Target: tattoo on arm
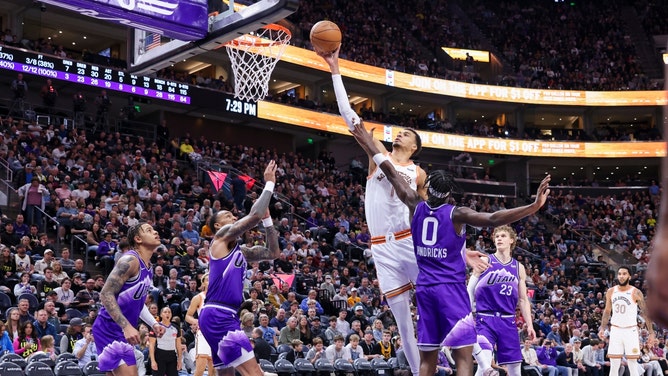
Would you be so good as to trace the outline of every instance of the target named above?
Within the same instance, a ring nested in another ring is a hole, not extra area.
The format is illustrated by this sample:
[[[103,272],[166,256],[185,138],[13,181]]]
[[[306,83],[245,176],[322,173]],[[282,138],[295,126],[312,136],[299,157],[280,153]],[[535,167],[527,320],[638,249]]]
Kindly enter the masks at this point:
[[[645,320],[645,324],[650,335],[654,335],[653,324],[649,317],[648,316],[646,311],[646,307],[644,297],[641,291],[636,289],[635,293],[636,293],[637,297],[638,298],[636,298],[640,316]]]
[[[231,227],[223,231],[227,226],[220,229],[216,234],[216,238],[223,237],[228,243],[236,239],[247,231],[255,227],[260,221],[263,215],[265,214],[272,196],[272,193],[268,191],[263,191],[259,198],[253,205],[248,215],[234,223]]]
[[[133,276],[137,271],[137,265],[133,265],[133,259],[135,264],[137,263],[136,259],[129,257],[122,257],[117,263],[104,285],[100,293],[100,300],[111,317],[121,328],[125,328],[129,323],[127,319],[122,313],[119,305],[116,299],[116,295],[120,292],[125,282]]]
[[[268,260],[273,260],[278,257],[273,257],[273,252],[269,249],[261,245],[257,245],[249,248],[244,246],[240,247],[248,263],[249,262],[256,262]]]

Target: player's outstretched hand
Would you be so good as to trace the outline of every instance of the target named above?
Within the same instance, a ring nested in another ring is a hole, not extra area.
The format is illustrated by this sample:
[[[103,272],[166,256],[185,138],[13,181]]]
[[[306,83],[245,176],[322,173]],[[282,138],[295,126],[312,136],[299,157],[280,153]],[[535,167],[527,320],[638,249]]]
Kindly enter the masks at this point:
[[[655,322],[664,327],[668,327],[668,289],[665,287],[668,286],[668,224],[663,222],[659,222],[657,233],[653,239],[653,248],[646,275],[646,280],[648,284],[646,303],[647,314]]]
[[[318,56],[322,57],[329,66],[332,74],[340,74],[339,69],[338,61],[339,57],[340,45],[335,51],[331,52],[324,52],[314,47],[314,50]]]
[[[373,128],[369,131],[365,129],[363,122],[354,125],[351,131],[352,134],[360,145],[365,151],[369,157],[373,157],[376,154],[381,152],[377,147],[374,141],[373,135],[375,128]]]
[[[275,175],[277,168],[276,162],[272,159],[268,164],[264,172],[264,178],[265,182],[271,181],[275,183],[276,181],[276,175]]]
[[[489,267],[487,255],[481,252],[467,249],[466,252],[466,262],[478,275],[482,273]]]
[[[548,174],[542,181],[537,191],[535,202],[540,207],[542,207],[545,203],[546,202],[550,192],[549,185],[549,184],[551,180],[551,175]]]

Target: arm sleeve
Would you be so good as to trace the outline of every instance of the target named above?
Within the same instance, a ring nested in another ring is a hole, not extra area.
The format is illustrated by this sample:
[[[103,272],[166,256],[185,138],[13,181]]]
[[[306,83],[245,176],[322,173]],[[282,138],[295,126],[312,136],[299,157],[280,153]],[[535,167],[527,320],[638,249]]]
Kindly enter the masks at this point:
[[[360,119],[358,115],[354,112],[349,103],[347,93],[342,81],[342,78],[340,74],[332,75],[333,85],[340,113],[343,118],[348,126],[348,128],[352,130],[354,125],[359,123]]]
[[[469,281],[467,285],[467,291],[470,299],[472,312],[476,312],[475,303],[475,289],[479,279],[479,276],[475,275],[472,274],[469,279]]]

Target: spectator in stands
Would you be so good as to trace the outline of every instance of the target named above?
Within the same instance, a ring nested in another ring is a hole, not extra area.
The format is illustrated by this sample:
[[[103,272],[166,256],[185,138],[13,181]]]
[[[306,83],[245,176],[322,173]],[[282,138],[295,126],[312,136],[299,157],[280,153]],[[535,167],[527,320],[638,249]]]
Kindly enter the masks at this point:
[[[381,341],[377,343],[374,347],[373,354],[380,355],[383,359],[387,360],[392,357],[396,357],[396,351],[393,344],[391,343],[392,333],[388,330],[383,331],[383,337]]]
[[[13,342],[8,333],[6,329],[6,324],[2,322],[0,322],[0,353],[4,354],[7,353],[14,353]]]
[[[114,267],[114,255],[117,250],[117,243],[112,237],[113,233],[109,232],[104,233],[102,241],[98,244],[96,252],[96,259],[100,264],[100,266],[105,275],[109,275]]]
[[[47,79],[45,84],[42,88],[40,94],[42,98],[43,104],[47,109],[49,113],[52,113],[54,107],[55,107],[58,96],[58,92],[53,83],[51,79]]]
[[[51,335],[55,337],[57,334],[57,329],[53,324],[48,321],[48,315],[45,309],[41,309],[36,312],[36,320],[33,322],[34,328],[37,338],[41,338],[46,335]]]
[[[292,340],[299,339],[301,334],[297,328],[298,323],[298,319],[295,317],[291,317],[287,319],[287,325],[280,330],[279,339],[279,344],[290,344]]]
[[[91,325],[85,325],[83,328],[83,338],[76,341],[72,352],[78,359],[78,364],[81,369],[84,369],[88,363],[94,359],[97,359],[98,353],[97,349],[96,349],[94,337],[91,331]]]
[[[53,275],[53,268],[47,266],[44,270],[44,279],[40,280],[37,285],[37,295],[43,298],[50,292],[61,286],[55,279]]]
[[[286,310],[280,307],[277,311],[276,316],[271,319],[269,325],[277,331],[280,332],[287,324],[286,314]]]
[[[46,269],[49,268],[53,271],[52,266],[53,262],[55,261],[54,252],[52,249],[45,249],[43,255],[43,259],[36,261],[34,267],[34,271],[39,275],[33,275],[33,279],[43,279],[45,274]]]
[[[21,355],[24,359],[28,359],[33,354],[41,349],[40,343],[35,331],[34,324],[30,321],[25,321],[20,324],[18,334],[13,343],[14,349],[14,353]]]
[[[95,290],[95,280],[89,278],[86,281],[84,289],[80,290],[76,295],[74,299],[71,304],[71,307],[75,308],[85,313],[86,313],[92,308],[96,307],[99,302],[100,296],[99,292]]]
[[[261,360],[259,359],[271,360],[271,355],[273,351],[272,346],[263,338],[263,334],[261,328],[254,328],[253,331],[251,341],[256,358],[256,359]]]
[[[20,314],[18,308],[15,307],[8,309],[6,313],[7,319],[5,323],[6,329],[10,338],[13,342],[14,339],[18,337],[18,332],[20,324]]]
[[[338,359],[343,359],[352,363],[352,359],[350,353],[346,347],[344,347],[344,338],[341,336],[335,336],[332,344],[326,348],[325,353],[326,358],[332,363]]]
[[[23,273],[20,278],[20,280],[14,287],[14,296],[18,298],[20,296],[24,294],[36,294],[37,291],[34,285],[33,286],[30,282],[31,275],[28,273]]]
[[[320,315],[324,313],[324,309],[323,309],[321,304],[317,300],[317,291],[313,289],[312,289],[308,291],[308,296],[302,300],[299,307],[303,312],[307,312],[309,308],[309,303],[311,303],[315,306],[317,315]]]

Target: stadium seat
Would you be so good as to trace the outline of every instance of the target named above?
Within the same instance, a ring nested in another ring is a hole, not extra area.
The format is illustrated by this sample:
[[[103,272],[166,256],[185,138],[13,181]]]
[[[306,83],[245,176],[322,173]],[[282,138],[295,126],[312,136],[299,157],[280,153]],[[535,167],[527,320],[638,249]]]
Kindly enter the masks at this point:
[[[23,370],[20,366],[15,363],[7,361],[0,363],[0,375],[5,376],[23,376]]]
[[[72,361],[77,362],[78,360],[74,354],[65,352],[58,355],[56,359],[56,364],[57,364],[64,361]]]
[[[292,348],[290,345],[286,344],[280,344],[277,349],[277,351],[279,354],[282,353],[286,353],[292,350]]]
[[[9,362],[11,362],[17,365],[22,369],[24,370],[27,366],[27,362],[21,355],[13,353],[9,353],[2,355],[0,358],[0,363]]]
[[[68,321],[76,317],[81,318],[83,315],[83,313],[77,309],[73,308],[67,308],[66,311]]]
[[[314,364],[316,371],[321,372],[326,372],[324,373],[330,372],[330,373],[335,371],[335,369],[333,365],[330,361],[326,359],[321,358],[317,360],[316,360]]]
[[[384,359],[380,358],[375,358],[370,361],[372,367],[376,374],[377,375],[383,375],[390,374],[390,367],[388,363]]]
[[[348,373],[355,373],[355,369],[352,363],[351,364],[348,360],[342,359],[336,359],[333,364],[334,368],[336,371],[340,371]]]
[[[2,315],[0,318],[4,320],[8,319],[4,316],[5,315],[5,311],[12,306],[11,298],[6,294],[2,292],[0,292],[0,315]]]
[[[295,359],[294,364],[296,372],[302,374],[300,373],[305,373],[314,372],[315,368],[313,364],[309,361],[303,358],[297,358],[299,359]]]
[[[286,374],[291,375],[295,374],[296,371],[294,365],[289,361],[286,359],[278,359],[274,364],[275,369],[277,374],[281,375],[285,375]]]
[[[89,361],[91,362],[87,363],[83,370],[84,375],[87,376],[106,376],[105,372],[100,371],[97,361]]]
[[[27,360],[28,365],[34,362],[41,362],[47,364],[52,370],[55,366],[55,361],[50,358],[46,353],[42,352],[38,352],[29,356]]]
[[[25,376],[54,376],[53,371],[50,366],[42,362],[38,361],[30,362],[26,367],[25,372]]]
[[[276,373],[276,370],[274,364],[272,364],[269,360],[263,359],[259,359],[259,364],[261,368],[264,372],[275,373]]]
[[[21,294],[17,299],[17,302],[21,300],[22,299],[27,299],[29,302],[29,312],[34,313],[36,309],[38,309],[40,304],[38,298],[33,294],[27,293],[23,293],[25,294]]]
[[[78,364],[72,361],[62,361],[55,366],[55,376],[82,376],[82,371]]]
[[[354,360],[353,364],[355,368],[358,372],[363,372],[372,371],[373,369],[371,363],[367,360],[363,358],[359,358]]]
[[[395,357],[391,357],[387,362],[387,363],[391,370],[397,369],[399,368],[398,361],[399,360]]]

